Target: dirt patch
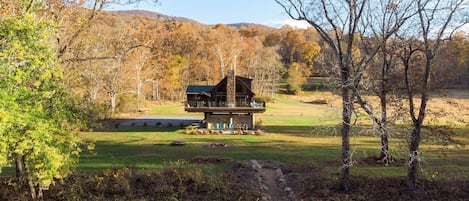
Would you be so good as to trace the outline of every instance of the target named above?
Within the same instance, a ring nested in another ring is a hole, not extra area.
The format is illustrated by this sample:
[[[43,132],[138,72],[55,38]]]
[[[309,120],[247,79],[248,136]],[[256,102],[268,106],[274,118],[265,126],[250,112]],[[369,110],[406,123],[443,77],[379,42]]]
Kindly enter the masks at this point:
[[[202,146],[203,148],[212,149],[219,149],[228,148],[229,146],[227,144],[223,143],[210,143],[212,144],[207,144]]]
[[[242,163],[241,168],[232,169],[233,174],[239,175],[239,178],[254,188],[260,189],[262,196],[262,200],[267,201],[294,201],[298,200],[296,197],[294,190],[288,183],[287,178],[283,172],[281,168],[284,167],[291,166],[286,164],[274,161],[250,160]]]
[[[331,175],[323,173],[319,171],[313,171],[303,175],[302,184],[301,182],[299,197],[315,200],[387,200],[391,201],[398,200],[459,200],[466,200],[469,196],[469,180],[453,180],[449,181],[443,180],[436,181],[426,180],[420,180],[419,189],[412,191],[408,190],[405,177],[380,177],[358,176],[351,176],[352,191],[346,193],[341,190],[339,186],[339,175]]]
[[[406,159],[400,158],[396,158],[390,157],[390,158],[387,164],[381,159],[377,157],[373,156],[369,157],[363,158],[358,159],[358,160],[356,164],[362,166],[386,166],[401,167],[405,165],[406,165]]]
[[[418,191],[408,191],[405,177],[373,177],[352,175],[350,179],[352,188],[350,192],[345,193],[340,188],[340,175],[323,172],[318,168],[288,164],[275,161],[266,161],[254,160],[239,162],[234,162],[228,159],[215,158],[195,158],[190,162],[197,163],[226,163],[233,164],[221,174],[213,175],[204,175],[200,169],[174,168],[161,171],[143,170],[138,170],[128,167],[107,170],[99,173],[87,174],[75,174],[66,178],[63,185],[58,183],[45,192],[45,200],[201,200],[254,200],[277,201],[312,200],[381,200],[386,201],[405,200],[467,200],[469,196],[469,179],[462,177],[444,178],[436,180],[428,180],[420,179]],[[29,200],[27,186],[12,178],[1,177],[0,182],[0,200]],[[287,184],[282,184],[278,172],[276,172],[280,169]],[[373,159],[368,158],[370,165],[374,164]],[[289,192],[294,192],[294,197],[291,197]],[[290,187],[289,191],[285,191],[285,187]],[[263,189],[262,185],[268,188]]]
[[[261,168],[263,169],[259,170],[259,175],[262,180],[262,183],[266,186],[264,186],[266,193],[270,196],[271,200],[282,201],[288,201],[289,199],[282,188],[281,188],[280,184],[276,175],[276,170],[268,168]]]
[[[285,192],[283,188],[279,184],[275,174],[275,167],[282,169],[288,186],[293,190],[297,200],[387,200],[391,201],[400,200],[466,200],[469,196],[469,179],[464,177],[458,178],[448,178],[436,180],[419,179],[419,189],[415,191],[409,191],[407,187],[405,177],[391,177],[351,176],[351,180],[352,188],[350,192],[343,192],[340,188],[340,175],[326,173],[317,168],[306,166],[287,164],[274,161],[258,161],[263,167],[259,170],[255,170],[250,163],[240,163],[237,168],[232,168],[228,170],[247,185],[259,188],[259,183],[256,178],[256,173],[262,177],[262,182],[269,188],[265,192],[272,198],[269,200],[292,200]],[[361,165],[374,166],[383,166],[378,162],[376,162],[374,157],[361,159]],[[394,164],[399,166],[403,164],[400,160]]]
[[[203,164],[215,164],[226,163],[230,163],[234,161],[232,160],[227,158],[219,157],[196,157],[189,161],[190,163]]]

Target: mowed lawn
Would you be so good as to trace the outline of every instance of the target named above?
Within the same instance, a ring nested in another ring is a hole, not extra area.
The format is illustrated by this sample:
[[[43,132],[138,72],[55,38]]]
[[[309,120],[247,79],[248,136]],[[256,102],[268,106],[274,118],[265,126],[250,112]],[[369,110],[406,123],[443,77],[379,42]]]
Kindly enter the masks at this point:
[[[274,160],[283,162],[313,166],[328,172],[335,173],[340,171],[341,138],[339,130],[341,109],[327,105],[316,105],[304,103],[285,95],[277,95],[276,103],[269,103],[265,114],[257,114],[256,120],[262,122],[262,127],[268,134],[261,136],[235,135],[184,135],[184,128],[174,127],[167,128],[147,127],[121,127],[111,132],[89,132],[81,133],[82,140],[95,143],[95,148],[93,152],[84,151],[80,157],[79,170],[84,172],[100,170],[128,165],[143,169],[162,169],[172,163],[185,161],[189,162],[195,158],[222,158],[239,161],[252,159],[265,160]],[[405,163],[407,146],[404,139],[396,139],[391,136],[390,143],[391,152],[396,159],[400,160],[397,165],[386,167],[362,163],[361,159],[378,155],[379,151],[379,137],[371,132],[371,128],[355,129],[351,137],[352,148],[355,165],[352,169],[352,173],[375,175],[388,175],[401,176],[406,175],[406,168]],[[452,146],[445,147],[432,144],[422,144],[423,158],[422,169],[425,174],[430,177],[437,175],[449,174],[469,176],[468,147]],[[151,111],[151,115],[184,115],[183,103],[172,103],[158,106]],[[224,168],[226,164],[203,164],[198,166],[207,172],[216,172]],[[468,128],[464,127],[459,129],[457,139],[463,143],[469,143]],[[212,143],[224,143],[229,146],[225,148],[210,149],[202,146]],[[169,146],[174,139],[184,139],[187,143],[183,146]],[[307,94],[311,96],[322,96],[321,92]]]

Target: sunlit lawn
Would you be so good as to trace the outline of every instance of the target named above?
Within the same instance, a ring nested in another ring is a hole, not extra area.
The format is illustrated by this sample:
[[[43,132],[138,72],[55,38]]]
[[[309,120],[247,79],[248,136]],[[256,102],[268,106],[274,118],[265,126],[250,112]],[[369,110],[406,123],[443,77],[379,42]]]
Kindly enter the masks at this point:
[[[237,161],[254,159],[265,160],[275,160],[290,163],[311,165],[328,172],[335,173],[340,171],[341,138],[337,126],[340,122],[340,110],[327,106],[302,103],[279,96],[276,103],[269,104],[266,113],[257,115],[256,118],[263,121],[262,127],[268,132],[263,136],[233,135],[185,135],[182,128],[131,127],[123,128],[115,132],[88,132],[80,134],[83,140],[97,143],[94,152],[82,152],[79,167],[81,171],[92,171],[129,165],[144,169],[160,169],[175,161],[181,160],[188,161],[197,157],[211,157],[231,159]],[[423,152],[423,170],[429,175],[439,171],[446,171],[469,176],[469,162],[467,158],[469,151],[468,147],[443,149],[439,146],[422,144],[421,148]],[[379,149],[379,137],[371,135],[361,135],[355,132],[351,137],[353,156],[357,163],[352,169],[352,173],[375,175],[398,175],[402,176],[406,174],[406,168],[404,164],[390,167],[368,166],[360,163],[359,159],[378,155]],[[179,111],[183,111],[183,105],[180,103],[161,105],[152,111],[151,115],[182,115]],[[399,159],[405,159],[407,146],[404,140],[395,139],[391,138],[390,145],[393,156]],[[226,164],[209,165],[199,165],[206,171],[220,171]],[[226,143],[228,148],[210,149],[202,146],[211,143]],[[463,142],[469,142],[468,129],[462,129],[458,138]],[[168,145],[175,139],[184,139],[187,143],[183,146],[172,146]]]

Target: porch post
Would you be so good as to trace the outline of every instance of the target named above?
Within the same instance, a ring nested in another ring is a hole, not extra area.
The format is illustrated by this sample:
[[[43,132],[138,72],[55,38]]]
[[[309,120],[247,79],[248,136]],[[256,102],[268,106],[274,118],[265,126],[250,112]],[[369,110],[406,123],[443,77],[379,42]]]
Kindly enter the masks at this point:
[[[248,115],[250,116],[252,128],[250,129],[255,129],[256,128],[255,119],[254,113],[249,113]]]

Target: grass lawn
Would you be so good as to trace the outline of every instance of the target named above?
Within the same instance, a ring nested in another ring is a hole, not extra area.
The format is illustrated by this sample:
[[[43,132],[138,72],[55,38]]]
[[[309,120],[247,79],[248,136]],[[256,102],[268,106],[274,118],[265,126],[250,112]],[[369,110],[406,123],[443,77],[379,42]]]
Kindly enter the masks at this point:
[[[144,169],[160,169],[176,161],[182,160],[189,161],[198,157],[207,157],[226,158],[239,161],[252,159],[267,160],[275,160],[295,164],[312,165],[328,172],[335,173],[339,172],[340,164],[341,140],[339,130],[335,126],[340,123],[340,109],[326,105],[315,105],[303,103],[285,95],[277,95],[276,102],[268,104],[266,113],[257,115],[255,119],[263,121],[262,126],[269,134],[262,136],[232,135],[185,135],[182,128],[130,127],[123,127],[111,132],[86,132],[81,134],[82,140],[95,142],[96,146],[94,152],[83,152],[80,160],[79,169],[85,172],[129,165]],[[469,176],[469,160],[466,159],[469,154],[469,149],[465,147],[455,148],[451,146],[447,148],[430,144],[422,144],[423,158],[422,170],[428,177],[443,173]],[[358,130],[351,138],[353,156],[357,163],[351,172],[355,174],[405,176],[407,171],[405,165],[386,167],[369,165],[361,163],[359,159],[377,155],[379,148],[379,137],[362,133]],[[149,115],[188,115],[184,111],[182,103],[174,103],[156,106]],[[407,146],[403,140],[398,140],[391,137],[390,145],[393,156],[402,159],[406,158],[405,150]],[[206,164],[200,166],[205,172],[217,172],[224,168],[223,164],[212,165]],[[465,143],[469,142],[468,128],[463,128],[459,131],[458,140]],[[226,143],[228,148],[209,149],[202,146],[211,143]],[[183,146],[172,146],[168,145],[175,139],[184,139],[187,143]],[[310,92],[307,96],[322,96],[321,92]]]

